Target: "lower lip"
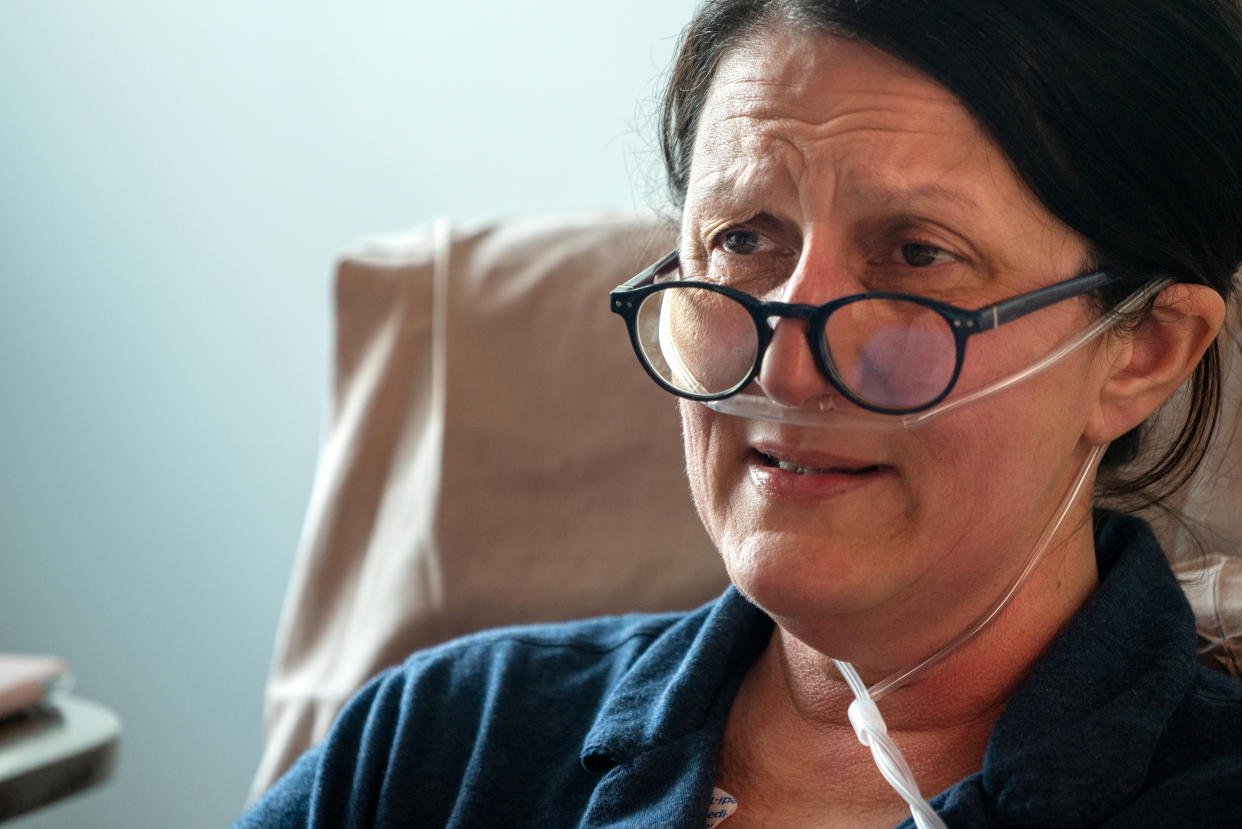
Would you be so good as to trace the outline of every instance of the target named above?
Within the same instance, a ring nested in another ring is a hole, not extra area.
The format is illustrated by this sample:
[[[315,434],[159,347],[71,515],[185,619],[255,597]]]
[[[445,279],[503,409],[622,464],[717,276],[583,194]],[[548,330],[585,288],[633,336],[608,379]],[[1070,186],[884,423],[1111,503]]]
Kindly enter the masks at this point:
[[[751,479],[759,490],[770,497],[792,500],[817,501],[833,498],[864,488],[891,477],[893,473],[892,467],[881,466],[876,471],[863,474],[834,473],[830,472],[801,474],[769,465],[756,454],[752,453],[747,462]]]

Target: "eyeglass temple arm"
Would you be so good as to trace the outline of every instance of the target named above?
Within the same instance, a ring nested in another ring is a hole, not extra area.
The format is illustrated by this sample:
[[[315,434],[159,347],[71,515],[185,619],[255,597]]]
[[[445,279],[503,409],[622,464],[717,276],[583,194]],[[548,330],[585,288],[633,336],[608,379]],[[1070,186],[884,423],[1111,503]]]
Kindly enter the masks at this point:
[[[1107,272],[1096,272],[1076,277],[1039,289],[1030,293],[1004,300],[976,311],[976,322],[980,331],[988,330],[1067,299],[1087,293],[1115,282],[1117,278]]]
[[[939,404],[931,409],[901,417],[903,428],[910,428],[997,392],[1050,367],[1112,327],[1120,318],[1141,306],[1165,287],[1173,283],[1172,278],[1158,278],[1146,284],[1098,319],[1078,336],[1056,349],[1041,360],[1020,370],[962,396]],[[990,308],[984,308],[981,312],[991,314]]]
[[[627,291],[641,287],[653,281],[659,275],[678,262],[679,258],[679,249],[675,249],[664,256],[655,263],[638,274],[617,287],[614,291]]]

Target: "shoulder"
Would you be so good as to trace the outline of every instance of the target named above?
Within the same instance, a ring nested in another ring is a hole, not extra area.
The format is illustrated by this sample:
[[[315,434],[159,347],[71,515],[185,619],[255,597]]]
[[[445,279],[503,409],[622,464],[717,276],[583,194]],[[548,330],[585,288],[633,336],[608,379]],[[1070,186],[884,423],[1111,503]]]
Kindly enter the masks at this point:
[[[1242,827],[1242,799],[1237,795],[1242,789],[1242,680],[1199,666],[1190,689],[1165,728],[1149,769],[1148,782],[1141,795],[1109,827],[1184,825],[1200,827]]]
[[[605,688],[651,648],[652,644],[684,628],[695,628],[701,623],[702,611],[689,613],[639,614],[562,623],[506,627],[469,635],[416,653],[378,678],[383,683],[413,690],[438,688],[466,683],[480,689],[515,681],[524,674],[523,696],[529,698],[538,687],[577,678],[580,682],[593,679]]]
[[[402,663],[380,674],[354,698],[349,707],[366,710],[371,722],[383,722],[391,734],[417,734],[426,740],[458,740],[486,720],[503,722],[548,714],[547,707],[555,707],[560,720],[589,720],[607,693],[654,644],[678,626],[693,625],[692,614],[616,616],[568,623],[511,627],[474,634],[414,653]],[[448,721],[440,716],[446,706],[451,706],[455,715]]]
[[[1202,666],[1196,666],[1194,680],[1165,729],[1157,755],[1159,759],[1152,772],[1157,774],[1165,767],[1172,772],[1196,767],[1222,757],[1242,760],[1242,680]]]
[[[453,825],[487,825],[487,809],[519,799],[524,810],[562,810],[587,798],[595,780],[580,761],[588,734],[605,704],[637,673],[654,669],[657,685],[676,675],[688,646],[698,635],[715,604],[687,613],[609,617],[569,623],[504,628],[471,635],[419,652],[375,677],[348,702],[322,743],[307,753],[238,826],[303,826],[302,817],[355,826],[360,813],[368,817],[358,825],[399,826],[412,814],[422,815],[429,825],[450,825],[450,815],[474,815]]]
[[[350,710],[366,711],[368,723],[386,723],[393,733],[427,735],[435,731],[439,739],[461,736],[444,732],[471,730],[480,720],[529,714],[554,705],[561,720],[592,717],[601,700],[638,660],[644,659],[654,644],[686,627],[694,628],[701,613],[691,613],[608,617],[565,623],[508,627],[469,635],[416,653],[376,677],[356,695],[341,717],[344,722]],[[451,704],[454,715],[449,721],[439,715]]]
[[[402,670],[415,670],[424,665],[469,658],[498,651],[543,655],[580,652],[596,654],[610,653],[631,646],[641,647],[642,643],[658,637],[670,628],[695,616],[696,611],[659,614],[635,614],[597,618],[568,622],[502,627],[464,636],[412,654],[401,666]]]

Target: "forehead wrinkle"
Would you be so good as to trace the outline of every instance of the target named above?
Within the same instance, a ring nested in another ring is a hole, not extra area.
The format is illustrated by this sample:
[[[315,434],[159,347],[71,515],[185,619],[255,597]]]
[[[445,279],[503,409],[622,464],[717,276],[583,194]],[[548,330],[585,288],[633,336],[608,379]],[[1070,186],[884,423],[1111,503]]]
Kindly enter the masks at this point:
[[[954,102],[916,96],[892,94],[886,97],[902,101],[931,101],[933,111],[911,121],[909,112],[852,100],[834,106],[837,111],[818,121],[802,117],[807,113],[789,114],[787,103],[759,97],[738,111],[742,101],[731,97],[718,99],[721,105],[706,113],[694,155],[726,156],[731,159],[749,154],[775,159],[787,176],[787,183],[798,189],[798,179],[820,166],[815,159],[826,145],[827,154],[839,163],[843,154],[852,154],[854,150],[868,150],[872,133],[890,137],[897,134],[925,136],[940,134],[961,138],[962,153],[967,155],[975,137],[984,137],[974,120],[963,120],[959,107]],[[914,188],[903,182],[900,186],[868,186],[878,200],[890,202],[905,198],[920,201],[940,201],[977,211],[974,201],[950,188],[929,183]],[[741,86],[781,88],[786,85],[747,80],[738,82]],[[941,103],[953,105],[954,111],[942,111]],[[777,166],[763,163],[764,168]]]
[[[908,167],[886,170],[866,159],[854,160],[848,158],[857,147],[833,145],[828,148],[832,163],[815,164],[816,145],[779,134],[766,132],[749,135],[728,154],[729,167],[741,166],[746,174],[733,173],[734,182],[743,182],[754,191],[769,189],[777,173],[785,174],[784,183],[792,192],[798,192],[804,216],[814,215],[812,201],[831,200],[831,192],[843,184],[861,203],[913,213],[951,206],[964,213],[977,214],[983,209],[967,191],[941,181],[952,172],[946,169],[934,178],[923,180]],[[728,169],[722,169],[718,175],[729,176]]]
[[[837,39],[778,32],[726,54],[709,89],[691,158],[687,232],[696,225],[701,239],[706,229],[748,219],[762,211],[800,229],[799,246],[816,249],[818,256],[839,255],[851,244],[882,244],[896,228],[914,227],[950,244],[982,281],[1003,278],[1014,286],[1048,281],[1050,270],[1060,274],[1079,251],[1090,257],[1090,247],[1042,205],[981,125],[952,94],[911,67],[873,49]]]
[[[796,190],[799,176],[806,170],[809,160],[797,142],[754,125],[754,118],[736,115],[711,124],[711,129],[702,132],[694,153],[691,172],[691,190],[733,201],[754,203],[781,186]]]
[[[907,182],[898,183],[891,179],[868,178],[861,179],[856,191],[864,202],[886,207],[894,207],[913,213],[929,210],[938,210],[948,204],[968,214],[978,214],[981,210],[979,204],[965,191],[933,181],[918,183]]]
[[[931,207],[948,205],[980,212],[976,199],[989,193],[966,193],[953,176],[959,165],[973,166],[976,153],[990,146],[989,136],[952,94],[899,61],[887,60],[880,77],[871,68],[863,72],[849,62],[838,63],[834,55],[836,48],[853,49],[830,40],[795,36],[772,40],[782,48],[740,47],[723,60],[709,93],[693,155],[709,164],[737,164],[739,156],[764,156],[746,168],[751,175],[783,173],[781,187],[791,181],[802,201],[829,183],[859,190],[868,202],[905,203],[912,212],[921,203]],[[1013,170],[990,170],[998,196],[1007,189],[1000,181],[1013,177]],[[989,210],[999,206],[986,197],[979,203]]]
[[[870,110],[887,113],[907,121],[915,111],[920,121],[944,121],[948,131],[976,125],[953,94],[939,85],[921,78],[917,72],[899,63],[887,70],[891,77],[908,76],[913,83],[901,90],[879,88],[867,77],[836,76],[836,87],[831,99],[825,99],[814,81],[815,67],[809,69],[800,62],[788,66],[795,56],[781,53],[773,61],[772,56],[752,55],[760,58],[758,66],[745,60],[745,51],[740,49],[725,58],[709,90],[704,115],[722,107],[734,110],[734,115],[749,115],[763,120],[782,119],[818,126],[838,115],[860,114]],[[756,71],[762,75],[747,74]]]

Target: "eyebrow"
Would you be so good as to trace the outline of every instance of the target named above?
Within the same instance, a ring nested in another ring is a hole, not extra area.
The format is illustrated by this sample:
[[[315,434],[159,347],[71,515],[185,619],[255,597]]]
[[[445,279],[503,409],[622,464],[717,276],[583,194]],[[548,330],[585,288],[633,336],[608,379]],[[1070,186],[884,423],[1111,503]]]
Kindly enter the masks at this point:
[[[923,203],[948,203],[970,213],[981,213],[980,205],[963,191],[932,182],[908,187],[894,187],[878,182],[874,182],[863,186],[860,193],[867,201],[889,204],[900,203],[917,206]]]

